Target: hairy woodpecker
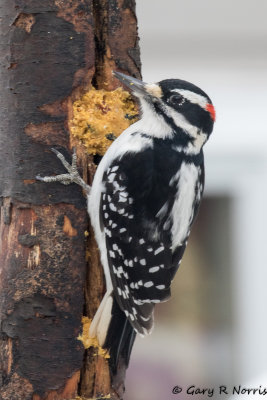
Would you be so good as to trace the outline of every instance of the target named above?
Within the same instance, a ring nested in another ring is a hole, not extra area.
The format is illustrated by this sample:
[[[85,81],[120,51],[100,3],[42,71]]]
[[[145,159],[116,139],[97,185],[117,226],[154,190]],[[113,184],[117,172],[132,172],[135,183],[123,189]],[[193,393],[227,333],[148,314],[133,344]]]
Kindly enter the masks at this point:
[[[204,168],[203,147],[212,131],[215,118],[215,111],[210,99],[201,89],[184,80],[168,79],[155,84],[149,84],[115,71],[114,76],[131,89],[140,102],[142,114],[140,120],[129,127],[114,141],[100,162],[91,189],[79,176],[76,165],[76,153],[73,154],[72,165],[68,164],[61,153],[55,151],[69,173],[51,177],[36,177],[46,182],[59,181],[65,184],[76,182],[86,190],[88,197],[88,210],[100,251],[106,279],[106,293],[92,322],[89,335],[97,337],[100,345],[111,349],[115,368],[120,355],[128,362],[136,332],[142,335],[149,334],[153,327],[153,312],[156,303],[166,301],[170,296],[170,286],[184,253],[191,226],[195,218],[202,196],[204,184]]]

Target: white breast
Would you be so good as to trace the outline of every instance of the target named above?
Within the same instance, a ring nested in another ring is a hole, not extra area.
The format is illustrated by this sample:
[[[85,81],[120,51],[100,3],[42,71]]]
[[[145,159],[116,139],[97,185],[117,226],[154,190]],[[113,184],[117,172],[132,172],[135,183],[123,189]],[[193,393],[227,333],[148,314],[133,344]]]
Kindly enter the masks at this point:
[[[172,246],[173,250],[178,246],[182,244],[186,238],[188,234],[191,222],[193,217],[195,197],[196,197],[195,190],[196,186],[199,176],[200,172],[200,168],[192,164],[182,163],[180,170],[177,173],[173,181],[177,182],[177,195],[173,205],[172,214],[172,219],[173,223],[172,230]]]

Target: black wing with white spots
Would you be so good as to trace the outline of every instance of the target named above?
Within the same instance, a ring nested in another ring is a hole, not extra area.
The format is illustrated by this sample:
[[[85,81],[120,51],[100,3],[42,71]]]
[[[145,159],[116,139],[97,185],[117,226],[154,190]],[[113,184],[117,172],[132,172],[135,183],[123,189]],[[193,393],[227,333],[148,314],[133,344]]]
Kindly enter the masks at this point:
[[[102,212],[102,225],[106,235],[106,245],[112,282],[116,299],[120,307],[125,313],[135,330],[142,334],[148,333],[153,325],[153,310],[155,304],[167,300],[170,296],[170,286],[185,248],[185,243],[172,250],[172,239],[171,230],[172,222],[170,217],[176,194],[176,185],[170,186],[171,179],[179,167],[179,159],[177,152],[170,155],[167,162],[157,158],[155,150],[148,149],[138,154],[129,154],[118,160],[114,160],[103,176],[105,190],[102,194],[100,207]],[[163,208],[166,212],[164,216],[160,212]],[[171,155],[175,160],[170,159]]]

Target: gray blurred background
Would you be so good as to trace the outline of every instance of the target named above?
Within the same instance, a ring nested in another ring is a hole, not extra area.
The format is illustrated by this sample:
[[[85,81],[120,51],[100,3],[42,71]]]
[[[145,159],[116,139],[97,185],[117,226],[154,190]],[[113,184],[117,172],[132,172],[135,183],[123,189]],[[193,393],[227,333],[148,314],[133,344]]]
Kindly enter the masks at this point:
[[[266,128],[267,104],[267,58],[266,54],[267,14],[267,0],[226,0],[222,1],[206,0],[137,0],[137,8],[144,81],[151,82],[167,78],[178,78],[188,80],[201,87],[211,98],[216,108],[217,116],[214,132],[205,148],[206,168],[206,181],[205,196],[197,221],[194,226],[186,253],[172,286],[172,299],[168,302],[157,306],[155,316],[155,328],[152,335],[144,339],[138,338],[135,344],[126,382],[126,400],[208,399],[208,396],[176,395],[171,394],[173,386],[178,385],[185,389],[189,386],[208,387],[229,386],[243,384],[258,376],[264,377],[259,384],[267,387],[267,303],[267,132]],[[224,399],[214,393],[213,399]]]

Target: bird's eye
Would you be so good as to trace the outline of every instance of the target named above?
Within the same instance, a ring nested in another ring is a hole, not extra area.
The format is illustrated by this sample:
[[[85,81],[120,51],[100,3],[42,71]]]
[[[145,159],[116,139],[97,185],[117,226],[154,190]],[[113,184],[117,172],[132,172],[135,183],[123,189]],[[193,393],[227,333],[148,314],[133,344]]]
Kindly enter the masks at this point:
[[[168,102],[169,103],[174,106],[180,106],[184,104],[185,100],[183,96],[179,94],[174,94],[169,97]]]

